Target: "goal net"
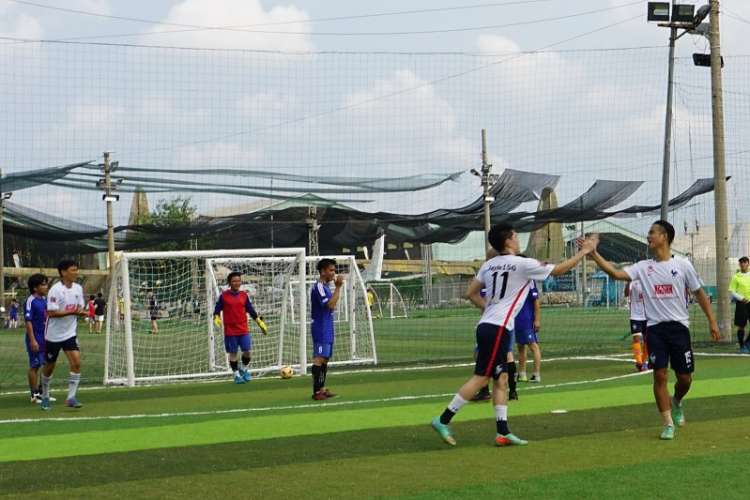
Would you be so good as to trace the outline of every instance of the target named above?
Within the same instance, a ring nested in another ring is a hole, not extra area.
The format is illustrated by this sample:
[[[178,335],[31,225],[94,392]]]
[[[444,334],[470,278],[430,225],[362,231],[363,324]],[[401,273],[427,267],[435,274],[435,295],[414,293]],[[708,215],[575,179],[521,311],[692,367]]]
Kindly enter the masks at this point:
[[[373,292],[373,298],[372,313],[379,318],[387,318],[391,319],[398,318],[408,318],[406,306],[400,292],[394,283],[385,281],[372,281],[367,283],[367,288]]]
[[[344,276],[344,282],[334,314],[335,342],[330,365],[344,365],[377,364],[377,358],[371,312],[368,304],[366,287],[353,256],[307,256],[306,260],[307,264],[307,277],[305,281],[305,299],[307,303],[306,310],[310,310],[310,297],[312,287],[318,278],[317,263],[324,258],[334,259],[336,263],[336,273]],[[296,303],[299,295],[300,281],[292,281],[287,292],[290,303]],[[306,318],[308,334],[307,342],[312,348],[312,340],[309,327],[310,317]],[[298,319],[300,307],[291,307],[294,320]],[[334,283],[329,283],[330,290],[335,291]]]
[[[289,297],[290,283],[298,283],[305,275],[305,249],[273,249],[269,250],[231,250],[131,253],[122,253],[110,291],[110,304],[117,304],[118,314],[108,314],[104,383],[111,385],[133,385],[137,383],[211,378],[231,374],[224,346],[223,331],[213,324],[213,310],[218,297],[227,287],[227,275],[234,271],[242,274],[242,289],[248,292],[255,309],[263,317],[268,329],[268,335],[262,335],[255,322],[250,321],[253,353],[250,372],[257,376],[288,364],[294,366],[303,374],[306,370],[306,331],[307,303],[303,290],[298,290],[298,297]]]

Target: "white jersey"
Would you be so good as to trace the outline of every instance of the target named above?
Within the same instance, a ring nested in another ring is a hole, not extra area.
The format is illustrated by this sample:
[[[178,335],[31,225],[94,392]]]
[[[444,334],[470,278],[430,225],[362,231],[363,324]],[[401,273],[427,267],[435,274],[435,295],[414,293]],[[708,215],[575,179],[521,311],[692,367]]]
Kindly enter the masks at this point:
[[[642,284],[646,318],[649,326],[664,322],[677,321],[689,328],[689,316],[686,306],[685,296],[686,288],[695,293],[703,285],[692,264],[684,258],[673,256],[669,261],[658,262],[653,259],[644,260],[624,269],[632,280],[639,280]]]
[[[84,293],[82,287],[77,283],[73,283],[71,288],[67,288],[62,281],[58,281],[49,291],[47,297],[47,311],[73,311],[78,307],[84,307]],[[61,342],[76,335],[77,319],[77,315],[67,315],[69,316],[55,317],[48,316],[45,334],[45,341]]]
[[[634,280],[630,282],[629,304],[630,310],[630,320],[643,321],[647,319],[645,312],[644,296],[642,284],[639,280]]]
[[[545,280],[553,270],[554,265],[540,262],[535,259],[509,255],[499,255],[485,262],[481,267],[476,277],[486,288],[486,305],[479,323],[487,323],[504,327],[508,330],[513,330],[515,318],[525,301],[530,289],[531,279]]]

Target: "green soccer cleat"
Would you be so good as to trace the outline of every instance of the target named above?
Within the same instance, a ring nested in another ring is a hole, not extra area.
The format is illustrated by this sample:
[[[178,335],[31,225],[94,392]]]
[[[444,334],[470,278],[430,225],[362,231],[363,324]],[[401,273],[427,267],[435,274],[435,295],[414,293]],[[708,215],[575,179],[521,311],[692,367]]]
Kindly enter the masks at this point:
[[[675,430],[674,425],[673,425],[668,424],[664,425],[663,430],[660,437],[663,440],[670,440],[674,439],[675,435]]]
[[[517,382],[527,382],[530,380],[525,376],[519,376],[517,380]]]
[[[442,440],[446,443],[451,446],[456,446],[456,440],[451,436],[449,426],[441,423],[439,417],[435,417],[431,423],[432,428],[439,434]]]
[[[520,439],[512,433],[508,433],[508,434],[504,436],[500,434],[496,434],[495,444],[498,446],[523,445],[527,445],[528,441]]]
[[[673,403],[671,405],[671,414],[674,422],[677,427],[685,427],[685,419],[683,410],[682,406],[678,406]]]

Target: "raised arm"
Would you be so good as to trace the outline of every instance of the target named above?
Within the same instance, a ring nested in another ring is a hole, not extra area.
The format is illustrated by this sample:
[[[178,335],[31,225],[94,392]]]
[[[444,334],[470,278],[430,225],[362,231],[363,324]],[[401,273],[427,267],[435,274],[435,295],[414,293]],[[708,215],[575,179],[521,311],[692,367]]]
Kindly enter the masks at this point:
[[[558,276],[567,273],[572,269],[587,255],[595,252],[599,241],[598,234],[592,234],[584,240],[579,240],[580,249],[574,256],[562,262],[555,265],[551,273],[553,275]]]
[[[597,252],[593,252],[591,255],[594,260],[599,267],[603,271],[612,278],[618,280],[630,282],[631,280],[630,275],[624,270],[619,270],[615,268],[612,264],[605,259]]]

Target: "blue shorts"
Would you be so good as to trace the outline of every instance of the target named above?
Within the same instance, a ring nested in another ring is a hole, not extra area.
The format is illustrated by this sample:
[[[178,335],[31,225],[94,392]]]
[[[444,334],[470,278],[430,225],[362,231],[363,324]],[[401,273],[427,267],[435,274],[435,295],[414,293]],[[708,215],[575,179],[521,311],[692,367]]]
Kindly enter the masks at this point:
[[[45,341],[44,349],[45,353],[45,359],[46,363],[56,363],[60,350],[67,351],[80,351],[79,345],[76,335],[61,342],[57,342]]]
[[[317,357],[330,358],[332,357],[333,347],[333,343],[324,343],[314,342],[313,357]]]
[[[507,370],[507,357],[508,347],[511,342],[512,336],[508,330],[496,325],[485,323],[481,323],[477,326],[476,333],[476,340],[478,348],[474,374],[480,376],[489,376],[498,381],[501,374]]]
[[[537,335],[536,331],[532,329],[528,329],[520,330],[516,329],[514,333],[516,343],[520,346],[534,343],[538,343]]]
[[[11,311],[10,314],[10,320],[17,320],[18,318],[18,316],[17,311]]]
[[[634,334],[638,333],[642,334],[646,334],[647,324],[647,320],[634,320],[630,320],[631,333]]]
[[[45,343],[43,334],[40,336],[35,335],[35,339],[39,347],[38,353],[34,353],[31,349],[29,340],[27,335],[26,340],[26,347],[29,358],[29,366],[32,368],[37,368],[42,366],[45,362],[45,358],[44,354],[45,350]]]
[[[230,354],[236,353],[239,348],[244,352],[253,350],[252,349],[251,335],[249,333],[241,335],[225,335],[224,340],[225,347],[225,351]]]
[[[680,322],[664,322],[648,327],[648,345],[650,364],[654,369],[666,369],[669,364],[676,373],[691,373],[695,370],[694,360],[689,329]]]

